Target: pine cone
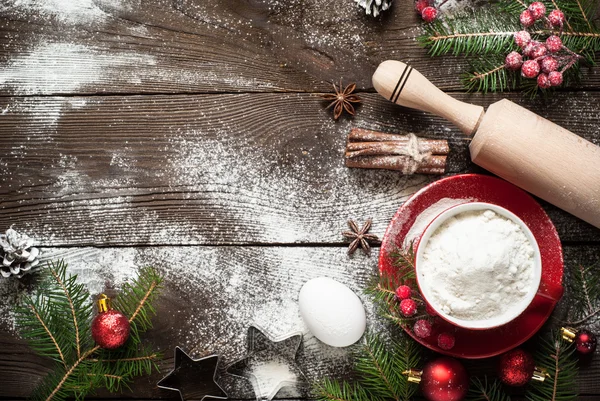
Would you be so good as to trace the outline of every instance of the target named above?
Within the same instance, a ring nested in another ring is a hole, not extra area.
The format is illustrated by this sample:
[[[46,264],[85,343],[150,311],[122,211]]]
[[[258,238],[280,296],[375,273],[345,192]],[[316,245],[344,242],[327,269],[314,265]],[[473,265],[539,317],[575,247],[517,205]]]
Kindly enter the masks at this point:
[[[366,15],[372,15],[376,17],[383,11],[389,9],[392,3],[392,0],[355,0],[358,5],[366,10]]]
[[[38,248],[33,247],[34,240],[25,234],[21,234],[9,227],[5,234],[0,234],[0,256],[2,259],[0,266],[0,274],[4,277],[16,276],[20,278],[40,263],[38,257],[40,252]]]

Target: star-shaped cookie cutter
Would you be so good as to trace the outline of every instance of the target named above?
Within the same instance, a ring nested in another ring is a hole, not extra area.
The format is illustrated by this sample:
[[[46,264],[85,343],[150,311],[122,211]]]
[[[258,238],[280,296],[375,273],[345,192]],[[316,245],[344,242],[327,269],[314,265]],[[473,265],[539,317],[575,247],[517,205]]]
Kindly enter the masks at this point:
[[[164,389],[178,391],[183,401],[187,399],[196,399],[201,401],[206,398],[221,399],[228,399],[227,395],[216,381],[218,363],[220,357],[217,355],[212,355],[198,359],[193,359],[179,347],[175,347],[175,360],[174,369],[166,376],[157,383],[158,387]],[[210,380],[206,380],[208,374],[210,374]]]
[[[275,338],[266,333],[267,332],[254,324],[248,328],[247,338],[248,342],[248,354],[240,360],[234,362],[227,367],[226,371],[233,375],[250,381],[258,401],[270,401],[283,387],[296,385],[305,382],[303,373],[296,362],[297,355],[302,343],[303,336],[301,332],[295,332],[279,338]]]

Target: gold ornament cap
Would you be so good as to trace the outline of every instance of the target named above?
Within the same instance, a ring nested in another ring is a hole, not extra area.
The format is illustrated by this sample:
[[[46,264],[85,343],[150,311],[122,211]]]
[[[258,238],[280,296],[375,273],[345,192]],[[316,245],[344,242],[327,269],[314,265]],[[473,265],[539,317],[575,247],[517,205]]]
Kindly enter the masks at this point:
[[[536,366],[531,380],[539,382],[544,382],[547,377],[550,377],[550,375],[547,370],[548,369],[538,367]]]
[[[567,341],[571,343],[574,341],[576,336],[577,332],[575,329],[568,327],[562,327],[560,330],[562,338]]]
[[[112,309],[110,303],[110,298],[105,294],[100,294],[100,295],[97,301],[98,312],[101,313],[106,312]]]
[[[422,374],[422,370],[412,369],[410,369],[403,372],[402,373],[402,374],[407,376],[407,381],[411,383],[420,383],[421,381]]]

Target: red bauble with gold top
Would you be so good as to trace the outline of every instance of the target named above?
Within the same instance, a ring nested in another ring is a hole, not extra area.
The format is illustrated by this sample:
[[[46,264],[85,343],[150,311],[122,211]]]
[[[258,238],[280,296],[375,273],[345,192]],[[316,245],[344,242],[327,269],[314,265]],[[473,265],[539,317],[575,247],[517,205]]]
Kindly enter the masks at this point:
[[[120,347],[128,340],[130,333],[130,326],[129,319],[122,313],[111,308],[110,303],[110,299],[104,294],[102,294],[97,302],[98,308],[98,315],[92,320],[91,333],[93,338],[97,345],[104,349],[112,350]]]
[[[423,395],[430,401],[459,401],[464,399],[468,390],[469,384],[469,377],[464,367],[458,360],[447,357],[442,357],[428,363],[421,371],[413,369],[404,372],[408,377],[408,382],[420,383],[420,388]]]

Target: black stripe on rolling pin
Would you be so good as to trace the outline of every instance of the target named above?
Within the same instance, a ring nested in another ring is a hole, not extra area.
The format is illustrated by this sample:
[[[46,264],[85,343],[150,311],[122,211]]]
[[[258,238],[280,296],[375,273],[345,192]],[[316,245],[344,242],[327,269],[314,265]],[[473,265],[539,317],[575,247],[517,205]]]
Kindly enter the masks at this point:
[[[407,69],[407,73],[403,83],[402,84],[396,95],[395,99],[393,101],[395,104],[405,85],[406,84],[413,69],[412,67],[408,67]]]
[[[393,101],[396,92],[400,86],[402,79],[403,79],[406,72],[409,67],[410,66],[406,65],[398,81],[396,86],[395,86],[394,90],[391,95],[389,100]]]

